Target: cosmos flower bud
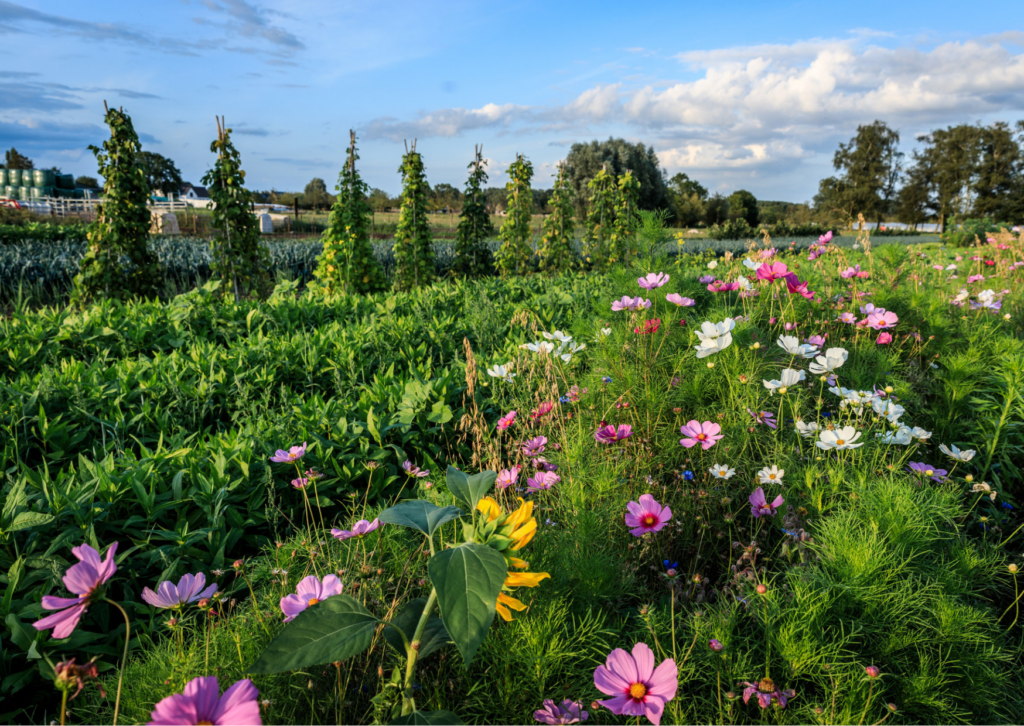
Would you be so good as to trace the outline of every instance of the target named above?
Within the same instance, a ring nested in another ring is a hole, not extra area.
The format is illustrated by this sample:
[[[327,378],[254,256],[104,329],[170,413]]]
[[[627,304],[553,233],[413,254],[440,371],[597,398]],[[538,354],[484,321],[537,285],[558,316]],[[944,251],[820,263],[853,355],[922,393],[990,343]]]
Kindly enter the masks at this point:
[[[720,652],[724,650],[724,646],[721,642],[716,639],[711,639],[709,642],[709,647],[712,651],[716,652]]]
[[[877,667],[872,665],[866,668],[866,673],[870,679],[874,679],[880,677],[880,671]]]
[[[1008,571],[1012,574],[1016,574],[1018,570],[1018,566],[1015,564],[1012,564],[1008,565]]]
[[[756,590],[758,594],[762,595],[766,594],[768,590],[767,586],[763,584],[759,584],[758,586],[757,584]]]

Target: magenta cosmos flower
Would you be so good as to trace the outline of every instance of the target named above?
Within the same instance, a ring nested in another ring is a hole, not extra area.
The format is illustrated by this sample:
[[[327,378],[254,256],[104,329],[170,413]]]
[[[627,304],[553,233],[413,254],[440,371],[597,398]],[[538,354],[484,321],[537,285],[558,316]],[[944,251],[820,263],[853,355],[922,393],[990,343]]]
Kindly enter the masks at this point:
[[[295,594],[288,595],[280,600],[280,607],[285,616],[284,622],[290,622],[301,612],[318,603],[333,596],[341,594],[343,590],[343,586],[338,577],[332,574],[324,577],[322,581],[314,575],[307,576],[298,583]]]
[[[786,264],[780,262],[776,262],[772,264],[764,263],[757,269],[757,279],[772,282],[777,279],[781,279],[790,274]]]
[[[525,455],[529,457],[534,457],[544,453],[548,439],[543,436],[539,436],[525,442],[523,445],[522,450]]]
[[[356,538],[364,536],[378,529],[381,525],[380,520],[376,518],[371,522],[364,520],[358,520],[351,530],[343,530],[336,528],[332,528],[331,533],[337,539],[343,541],[352,538]]]
[[[666,296],[666,300],[679,306],[684,307],[690,307],[695,305],[695,300],[687,297],[683,297],[676,293],[672,293],[667,295]]]
[[[64,598],[46,595],[42,599],[42,606],[45,610],[59,611],[32,624],[38,631],[53,629],[52,636],[57,639],[69,637],[92,602],[102,599],[102,594],[95,592],[104,585],[116,571],[114,556],[119,544],[115,542],[108,549],[105,558],[101,561],[98,551],[86,544],[73,548],[72,553],[80,561],[68,569],[62,580],[67,590],[79,596],[74,598]]]
[[[594,682],[597,689],[613,698],[598,702],[616,715],[644,716],[652,723],[659,726],[666,704],[674,698],[677,690],[678,670],[673,659],[667,659],[655,668],[654,652],[644,643],[636,643],[631,654],[622,649],[615,649],[607,657],[606,664],[597,668],[594,674]]]
[[[157,703],[151,717],[150,726],[173,726],[209,724],[215,726],[261,726],[262,722],[257,699],[260,694],[250,679],[246,679],[236,682],[220,696],[217,676],[195,678],[186,685],[182,693],[166,697]]]
[[[176,586],[171,581],[162,581],[155,592],[146,586],[142,594],[143,600],[152,606],[163,609],[176,608],[211,596],[219,589],[216,583],[204,589],[206,582],[205,576],[202,572],[196,575],[186,574],[181,578]]]
[[[790,699],[796,696],[795,691],[791,689],[783,691],[778,688],[771,679],[766,677],[757,683],[749,682],[740,683],[746,686],[743,693],[743,699],[746,704],[753,695],[757,696],[759,706],[763,709],[769,708],[774,700],[784,709]]]
[[[691,448],[696,445],[701,445],[702,449],[706,450],[710,448],[719,440],[723,438],[720,425],[709,421],[701,423],[695,420],[692,420],[680,428],[680,432],[686,437],[680,440],[680,444],[687,448]]]
[[[403,461],[402,467],[407,476],[423,478],[429,476],[430,472],[429,470],[421,470],[418,466],[413,466],[410,460]]]
[[[628,438],[632,435],[631,425],[627,424],[620,424],[617,428],[611,424],[600,428],[594,435],[595,440],[600,443],[609,444]]]
[[[639,496],[639,502],[630,501],[627,505],[628,512],[625,516],[625,524],[632,528],[629,532],[638,538],[647,532],[659,532],[672,517],[672,513],[669,507],[660,505],[649,493]]]
[[[302,446],[292,446],[287,452],[283,450],[277,450],[274,456],[270,457],[270,461],[280,463],[292,463],[302,458],[307,453],[307,443],[303,442]]]
[[[881,345],[886,345],[891,343],[894,337],[889,333],[884,331],[880,332],[876,340],[876,344]]]
[[[666,284],[670,279],[669,275],[662,273],[650,273],[642,278],[638,278],[638,285],[644,289],[651,290],[659,288]]]
[[[534,712],[534,717],[537,722],[546,724],[550,726],[578,724],[589,719],[589,713],[581,709],[581,703],[566,699],[558,706],[551,698],[543,701],[543,708]]]
[[[801,282],[794,273],[790,273],[783,277],[787,285],[787,289],[790,294],[799,294],[803,297],[810,300],[814,298],[815,292],[808,290],[808,282]]]
[[[533,493],[550,490],[552,486],[560,481],[560,477],[556,473],[545,471],[537,471],[534,476],[527,479],[527,493]]]
[[[619,300],[613,301],[611,310],[616,311],[646,309],[651,307],[651,301],[640,297],[631,298],[628,296],[624,296]]]
[[[514,423],[517,413],[514,409],[509,412],[500,418],[497,423],[497,429],[503,431],[509,428]]]
[[[758,518],[764,515],[774,516],[777,510],[784,502],[784,498],[780,495],[775,498],[770,504],[767,501],[763,488],[759,487],[749,496],[748,500],[751,506],[751,513],[753,517]]]

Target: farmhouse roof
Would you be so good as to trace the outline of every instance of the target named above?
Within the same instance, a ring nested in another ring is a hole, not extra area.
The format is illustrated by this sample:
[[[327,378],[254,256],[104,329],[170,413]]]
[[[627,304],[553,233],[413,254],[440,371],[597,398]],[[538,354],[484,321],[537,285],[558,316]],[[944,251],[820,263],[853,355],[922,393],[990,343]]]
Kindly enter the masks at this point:
[[[181,193],[183,197],[188,194],[189,190],[192,190],[198,198],[209,199],[210,197],[206,187],[196,186],[189,183],[185,183],[182,188]]]

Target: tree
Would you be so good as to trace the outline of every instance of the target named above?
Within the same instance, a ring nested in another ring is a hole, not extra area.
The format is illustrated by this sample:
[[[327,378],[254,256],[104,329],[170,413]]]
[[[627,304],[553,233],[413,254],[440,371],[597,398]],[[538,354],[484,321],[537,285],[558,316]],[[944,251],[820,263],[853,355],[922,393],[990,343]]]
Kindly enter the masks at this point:
[[[503,242],[496,255],[497,267],[503,275],[524,275],[533,252],[531,243],[532,235],[531,227],[533,196],[530,187],[533,171],[532,165],[523,155],[517,154],[516,161],[509,165],[507,172],[510,181],[506,184],[507,198],[507,216],[499,232]]]
[[[710,225],[719,224],[727,220],[729,215],[729,202],[724,196],[717,192],[704,202],[705,213],[704,217],[706,224]]]
[[[1016,192],[1020,187],[1021,165],[1024,156],[1010,126],[1004,122],[997,122],[980,130],[980,144],[975,185],[975,198],[972,214],[977,217],[990,217],[997,221],[1017,220],[1015,213],[1021,204]]]
[[[345,165],[339,175],[337,194],[330,214],[329,225],[322,235],[323,248],[315,272],[316,288],[329,295],[340,292],[365,294],[382,290],[387,286],[383,270],[373,253],[369,235],[372,213],[367,196],[368,186],[361,178],[356,167],[357,153],[355,132],[350,129],[350,141]]]
[[[427,219],[427,197],[429,190],[421,157],[416,151],[416,143],[414,139],[411,152],[407,150],[399,170],[402,176],[403,188],[401,195],[400,216],[395,235],[394,254],[396,263],[395,284],[398,290],[408,290],[431,283],[435,275],[435,269],[431,235]]]
[[[150,191],[159,191],[161,195],[180,194],[183,183],[181,174],[173,161],[157,153],[144,151],[140,155],[140,159]]]
[[[559,167],[558,175],[548,203],[552,213],[544,220],[543,232],[538,252],[541,269],[550,272],[562,272],[571,268],[573,261],[573,243],[575,228],[573,213],[574,209],[572,194],[572,188],[569,183],[564,161]]]
[[[458,189],[447,183],[440,183],[431,190],[432,207],[438,211],[445,210],[451,213],[459,210],[462,202],[462,194]]]
[[[34,169],[33,161],[20,153],[13,147],[5,153],[5,168],[12,170],[17,170]]]
[[[213,203],[211,226],[216,234],[211,243],[212,269],[231,289],[237,303],[243,289],[264,297],[269,291],[270,283],[268,271],[270,266],[269,252],[260,242],[258,223],[253,211],[250,196],[244,187],[245,173],[240,164],[240,155],[230,140],[231,131],[220,117],[217,121],[218,136],[209,149],[218,155],[213,168],[201,178]]]
[[[962,217],[970,211],[973,192],[979,168],[979,159],[981,147],[981,128],[966,124],[936,130],[929,134],[917,137],[924,146],[913,154],[915,164],[912,172],[928,182],[929,201],[928,205],[939,219],[940,233],[944,233],[947,219],[951,216]]]
[[[903,153],[898,150],[899,134],[896,130],[890,129],[884,121],[876,120],[872,124],[858,126],[857,135],[847,144],[840,144],[834,156],[833,165],[837,171],[842,171],[842,190],[843,206],[851,216],[862,214],[868,217],[874,216],[880,224],[884,214],[888,212],[891,200],[895,197],[896,187],[902,166]]]
[[[97,178],[89,176],[80,176],[75,179],[76,186],[88,189],[99,189],[99,183]]]
[[[455,242],[455,256],[454,269],[457,274],[468,276],[478,276],[490,273],[492,263],[490,251],[485,244],[487,238],[494,235],[495,231],[488,212],[482,186],[489,180],[485,168],[486,164],[482,156],[482,144],[475,148],[474,160],[468,166],[470,172],[462,200],[462,209]]]
[[[323,179],[316,177],[311,180],[305,187],[303,193],[303,203],[315,210],[326,206],[332,202],[325,183]]]
[[[610,260],[609,242],[614,224],[616,195],[617,189],[614,178],[603,167],[587,184],[589,195],[589,202],[586,220],[586,228],[583,244],[584,259],[600,271],[605,271]]]
[[[569,172],[569,182],[573,189],[576,201],[578,218],[582,218],[586,212],[588,183],[602,169],[616,179],[629,169],[640,184],[640,194],[637,208],[644,209],[668,208],[669,204],[664,176],[653,148],[640,143],[632,144],[622,139],[610,138],[605,142],[575,143],[570,149],[566,162]]]
[[[383,212],[392,206],[394,201],[385,191],[377,188],[372,188],[368,196],[368,201],[372,209],[376,212]]]
[[[728,196],[728,218],[734,220],[742,220],[749,226],[753,228],[757,226],[759,213],[758,212],[757,201],[753,194],[746,190],[739,190]]]
[[[80,263],[80,273],[75,277],[73,298],[76,303],[84,303],[98,297],[122,299],[131,296],[156,297],[160,284],[160,269],[157,257],[148,247],[150,213],[147,204],[150,192],[139,157],[141,146],[129,116],[120,109],[106,109],[105,119],[112,136],[103,143],[103,148],[89,146],[96,157],[99,173],[105,178],[104,201],[97,208],[97,216],[88,231],[88,248]]]
[[[690,179],[686,173],[677,173],[668,181],[668,194],[670,205],[670,210],[675,219],[677,225],[684,227],[692,227],[702,222],[705,215],[705,202],[708,197],[708,190],[696,180]]]
[[[904,183],[897,195],[897,213],[899,220],[915,229],[927,219],[927,210],[929,202],[929,181],[921,168],[915,166],[909,170],[905,177]]]

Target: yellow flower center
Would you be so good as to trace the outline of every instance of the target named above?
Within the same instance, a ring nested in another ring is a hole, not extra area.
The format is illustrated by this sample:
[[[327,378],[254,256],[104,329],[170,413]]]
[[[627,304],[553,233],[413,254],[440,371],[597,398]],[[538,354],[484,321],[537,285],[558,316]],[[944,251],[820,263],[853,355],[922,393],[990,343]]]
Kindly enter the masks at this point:
[[[778,390],[780,394],[784,394],[787,393],[787,389],[788,390],[786,386],[783,386],[778,389]]]
[[[727,470],[723,469],[724,470],[720,470],[720,476],[726,476],[727,472]]]
[[[657,522],[657,518],[653,514],[649,514],[643,517],[643,524],[646,526],[654,526]]]
[[[320,602],[320,600],[316,598],[311,598],[307,603],[307,607],[312,606]]]
[[[759,682],[758,688],[760,692],[765,693],[770,693],[774,692],[776,688],[774,683],[771,679],[766,677]]]
[[[769,479],[775,479],[776,475],[773,473],[769,473],[768,476]]]
[[[637,700],[643,699],[647,693],[647,687],[642,683],[638,683],[631,684],[629,691],[630,697]]]
[[[836,441],[836,445],[839,446],[841,446],[845,444],[846,442],[842,439],[837,439]]]
[[[702,433],[696,436],[697,440],[703,441],[707,438],[705,434]]]
[[[934,470],[930,469],[928,469],[925,471],[926,475],[931,476],[934,474]]]
[[[197,725],[200,726],[214,726],[214,725],[212,721],[204,720],[200,720],[202,721],[197,721]]]

